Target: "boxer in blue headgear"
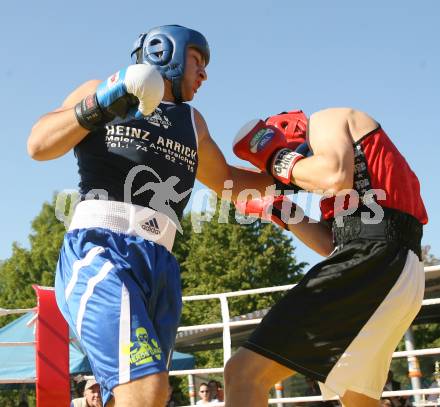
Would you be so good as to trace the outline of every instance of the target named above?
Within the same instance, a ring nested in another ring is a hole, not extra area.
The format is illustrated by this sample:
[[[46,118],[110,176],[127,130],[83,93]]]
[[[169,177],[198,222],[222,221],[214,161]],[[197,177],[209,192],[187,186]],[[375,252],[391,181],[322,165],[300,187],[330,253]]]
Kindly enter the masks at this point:
[[[55,285],[57,302],[64,316],[86,350],[95,376],[100,385],[104,404],[135,407],[161,406],[165,404],[168,386],[168,369],[181,311],[181,293],[179,267],[171,251],[176,230],[181,230],[179,223],[196,178],[221,196],[226,180],[233,180],[232,196],[234,200],[245,187],[264,192],[267,186],[273,183],[272,177],[229,166],[209,133],[206,122],[198,111],[188,104],[207,77],[205,68],[211,57],[206,39],[199,32],[180,26],[168,25],[155,28],[139,37],[132,54],[136,63],[122,69],[104,81],[88,81],[72,92],[60,108],[41,117],[33,128],[28,141],[28,152],[36,160],[49,160],[62,156],[73,148],[79,167],[81,201],[76,207],[60,252]]]
[[[182,81],[185,70],[186,56],[188,48],[193,48],[200,52],[205,62],[205,66],[209,64],[210,54],[209,46],[205,37],[200,33],[194,30],[178,25],[166,25],[151,29],[149,32],[141,34],[135,43],[131,54],[133,62],[138,64],[143,63],[153,65],[157,67],[164,78],[172,81],[172,91],[176,102],[180,104],[183,100],[182,91]]]

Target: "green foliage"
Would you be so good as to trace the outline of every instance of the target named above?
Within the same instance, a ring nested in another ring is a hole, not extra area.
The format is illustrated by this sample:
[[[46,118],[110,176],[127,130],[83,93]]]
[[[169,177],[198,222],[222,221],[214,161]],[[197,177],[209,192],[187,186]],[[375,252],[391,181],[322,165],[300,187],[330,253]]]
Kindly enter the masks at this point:
[[[30,249],[21,248],[17,243],[13,243],[12,256],[0,264],[0,303],[3,308],[24,308],[36,306],[36,298],[32,285],[36,284],[44,286],[53,286],[54,282],[54,273],[59,251],[65,230],[64,225],[55,218],[54,211],[54,206],[46,202],[44,203],[41,211],[32,222],[32,231],[29,237],[30,243]],[[5,317],[0,320],[0,326],[10,322],[12,317]]]
[[[200,225],[200,234],[190,226],[194,220],[196,214],[186,214],[182,222],[184,234],[176,239],[175,252],[181,265],[183,291],[185,295],[217,293],[244,290],[256,288],[289,284],[297,282],[306,263],[297,263],[291,237],[286,235],[283,230],[271,224],[263,223],[258,220],[248,225],[238,224],[235,218],[235,211],[231,210],[225,216],[225,202],[218,202],[211,220]],[[221,321],[220,301],[216,300],[198,301],[185,303],[182,316],[182,325],[194,325]],[[283,294],[273,294],[235,297],[229,300],[231,317],[241,315],[270,307]],[[222,365],[222,351],[209,351],[197,353],[197,366],[217,367]]]

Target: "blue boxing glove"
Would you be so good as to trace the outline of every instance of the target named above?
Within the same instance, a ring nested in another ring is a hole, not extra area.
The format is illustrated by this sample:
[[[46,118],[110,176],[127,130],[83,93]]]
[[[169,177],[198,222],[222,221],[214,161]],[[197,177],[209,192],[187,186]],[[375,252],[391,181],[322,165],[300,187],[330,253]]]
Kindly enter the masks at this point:
[[[81,126],[89,130],[93,130],[104,125],[112,120],[116,117],[124,118],[128,115],[132,115],[135,119],[152,113],[162,100],[164,91],[164,84],[163,79],[156,67],[144,64],[135,64],[121,70],[114,74],[98,86],[96,93],[88,96],[75,106],[75,114],[78,121]]]

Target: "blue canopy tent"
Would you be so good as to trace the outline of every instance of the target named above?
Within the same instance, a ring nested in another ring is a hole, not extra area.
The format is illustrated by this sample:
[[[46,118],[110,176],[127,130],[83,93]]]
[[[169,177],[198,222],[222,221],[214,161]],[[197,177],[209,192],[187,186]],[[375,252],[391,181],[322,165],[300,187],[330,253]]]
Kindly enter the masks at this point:
[[[22,346],[0,346],[0,385],[5,385],[13,383],[34,383],[36,374],[35,359],[35,347],[31,345],[26,345]],[[11,342],[35,342],[35,324],[29,324],[36,314],[32,311],[27,313],[0,329],[0,343]],[[70,341],[70,374],[73,375],[81,373],[90,373],[91,371],[87,357],[77,341]],[[193,369],[195,362],[194,356],[182,353],[174,352],[172,360],[171,370],[180,370]],[[70,336],[74,337],[71,331]]]

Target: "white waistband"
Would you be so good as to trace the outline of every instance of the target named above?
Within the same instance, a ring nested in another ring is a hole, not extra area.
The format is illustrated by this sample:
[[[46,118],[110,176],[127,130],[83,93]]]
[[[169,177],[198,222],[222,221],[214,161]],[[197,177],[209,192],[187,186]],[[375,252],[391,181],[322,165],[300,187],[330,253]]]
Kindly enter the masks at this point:
[[[171,251],[174,241],[176,230],[176,226],[167,216],[152,209],[117,201],[93,200],[86,200],[77,205],[71,222],[69,226],[69,230],[88,228],[104,228],[118,233],[139,236],[146,240],[152,241],[162,245]]]

